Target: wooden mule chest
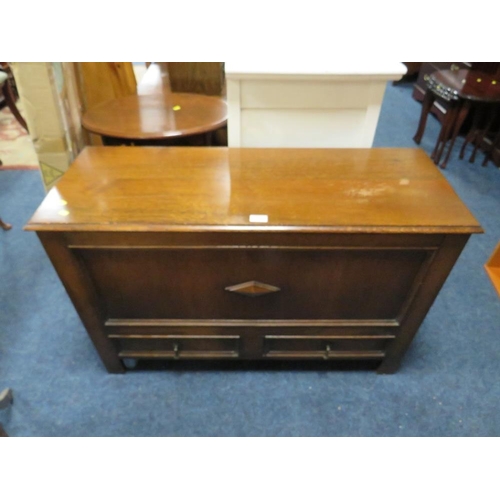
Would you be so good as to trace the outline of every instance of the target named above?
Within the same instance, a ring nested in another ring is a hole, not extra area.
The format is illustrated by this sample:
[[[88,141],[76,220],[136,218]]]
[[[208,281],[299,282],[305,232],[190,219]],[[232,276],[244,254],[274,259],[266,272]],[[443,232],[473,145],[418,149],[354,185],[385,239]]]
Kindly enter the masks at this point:
[[[124,372],[124,358],[196,359],[275,359],[376,360],[379,374],[394,372],[471,234],[483,230],[426,154],[419,149],[266,149],[127,147],[90,147],[84,150],[37,210],[25,229],[36,231],[109,373]]]

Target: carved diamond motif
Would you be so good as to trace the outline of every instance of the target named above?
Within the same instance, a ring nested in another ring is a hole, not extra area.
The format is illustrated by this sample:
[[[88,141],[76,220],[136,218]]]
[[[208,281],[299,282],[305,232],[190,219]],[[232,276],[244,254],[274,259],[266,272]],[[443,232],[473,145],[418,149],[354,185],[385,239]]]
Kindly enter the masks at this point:
[[[280,288],[267,284],[256,281],[249,281],[246,282],[227,287],[226,286],[225,290],[236,293],[253,297],[259,296],[280,291]]]

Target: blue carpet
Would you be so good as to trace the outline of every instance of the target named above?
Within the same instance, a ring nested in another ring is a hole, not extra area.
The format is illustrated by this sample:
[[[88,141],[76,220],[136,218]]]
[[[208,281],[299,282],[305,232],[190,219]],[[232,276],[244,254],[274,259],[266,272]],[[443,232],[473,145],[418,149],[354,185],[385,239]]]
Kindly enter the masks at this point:
[[[0,419],[11,436],[498,436],[500,431],[500,301],[482,268],[500,238],[500,171],[492,165],[482,169],[479,159],[474,165],[457,158],[460,140],[444,174],[483,226],[487,234],[472,237],[418,333],[398,373],[381,377],[370,371],[332,371],[317,369],[204,369],[200,367],[162,371],[146,370],[111,376],[105,371],[36,235],[21,230],[44,196],[39,173],[31,171],[0,171],[0,215],[15,226],[10,232],[0,232],[0,388],[10,386],[14,390],[15,404],[0,413]],[[387,86],[374,147],[416,147],[412,140],[421,108],[411,97],[412,85]],[[439,127],[436,119],[430,117],[421,147],[430,154]]]

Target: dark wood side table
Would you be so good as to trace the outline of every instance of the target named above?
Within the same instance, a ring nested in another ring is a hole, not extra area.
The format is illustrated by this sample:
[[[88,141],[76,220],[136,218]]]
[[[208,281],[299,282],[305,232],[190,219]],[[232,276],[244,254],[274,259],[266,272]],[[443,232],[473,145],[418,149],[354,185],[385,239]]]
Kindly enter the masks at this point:
[[[420,67],[416,83],[414,85],[412,96],[415,100],[422,102],[424,98],[427,86],[426,82],[430,75],[436,71],[445,70],[451,70],[456,71],[462,69],[466,69],[485,72],[492,75],[500,73],[500,62],[493,63],[477,62],[423,62]],[[441,102],[436,101],[430,110],[442,123],[447,110],[447,103],[443,101]]]
[[[484,106],[495,105],[500,102],[500,84],[495,77],[487,73],[471,70],[462,69],[458,70],[443,70],[432,73],[427,80],[427,88],[422,107],[422,111],[417,131],[414,137],[415,142],[419,144],[423,135],[428,114],[433,104],[436,100],[446,101],[449,105],[433,152],[431,157],[438,166],[444,151],[449,141],[448,150],[441,167],[445,168],[459,132],[466,118],[473,107],[478,112],[484,112]]]
[[[187,93],[164,92],[159,94],[141,95],[132,95],[104,102],[90,109],[83,115],[82,124],[84,128],[90,132],[101,135],[104,143],[108,145],[125,144],[134,145],[181,145],[185,143],[184,139],[188,137],[198,137],[202,139],[201,144],[211,145],[211,133],[224,126],[227,120],[227,103],[219,97]]]
[[[424,152],[419,149],[319,149],[134,147],[130,148],[98,147],[85,149],[40,206],[25,229],[36,231],[109,372],[124,372],[124,359],[275,360],[369,361],[377,365],[379,373],[394,373],[470,235],[483,230]]]
[[[460,69],[473,69],[473,63],[467,62],[423,62],[419,70],[418,76],[413,88],[412,97],[419,102],[423,102],[427,88],[427,81],[432,73],[442,70],[451,70],[456,71]],[[436,100],[431,108],[430,112],[442,123],[446,114],[448,107],[447,101],[440,101]]]

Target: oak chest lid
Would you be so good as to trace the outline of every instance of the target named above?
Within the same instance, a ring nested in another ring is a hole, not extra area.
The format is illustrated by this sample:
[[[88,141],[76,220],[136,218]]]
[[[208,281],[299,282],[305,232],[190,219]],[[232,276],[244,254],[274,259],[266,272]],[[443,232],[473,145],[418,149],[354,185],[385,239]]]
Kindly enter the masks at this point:
[[[182,147],[87,147],[78,157],[56,186],[52,188],[25,228],[40,231],[124,231],[245,230],[314,231],[351,233],[368,232],[469,233],[482,232],[481,227],[425,152],[419,149],[281,149]]]

